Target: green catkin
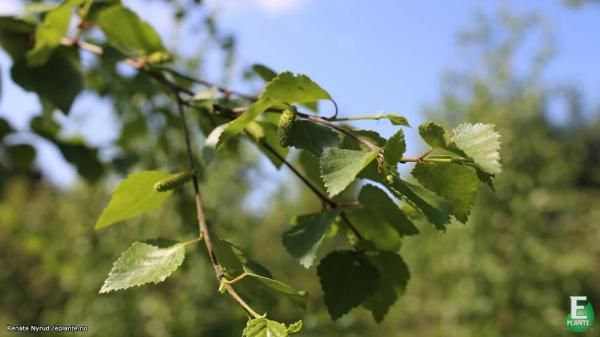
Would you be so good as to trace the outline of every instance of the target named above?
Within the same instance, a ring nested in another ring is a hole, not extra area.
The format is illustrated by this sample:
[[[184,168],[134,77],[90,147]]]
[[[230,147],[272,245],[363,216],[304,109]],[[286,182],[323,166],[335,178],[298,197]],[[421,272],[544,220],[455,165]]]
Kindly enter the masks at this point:
[[[278,135],[279,141],[281,146],[286,147],[290,145],[291,138],[294,126],[297,116],[296,110],[292,108],[293,109],[285,109],[282,113],[279,119],[278,124]]]
[[[160,180],[154,184],[155,191],[160,192],[165,192],[173,189],[180,186],[189,181],[190,181],[195,174],[195,170],[188,170],[172,174]]]

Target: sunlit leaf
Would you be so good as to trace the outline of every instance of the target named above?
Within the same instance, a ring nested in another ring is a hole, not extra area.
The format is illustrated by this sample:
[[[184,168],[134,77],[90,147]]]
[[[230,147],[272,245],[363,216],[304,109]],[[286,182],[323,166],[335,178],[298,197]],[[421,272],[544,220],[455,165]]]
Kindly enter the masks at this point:
[[[371,151],[367,152],[334,148],[326,148],[320,160],[320,169],[323,180],[330,196],[335,196],[341,192],[354,181],[357,175],[373,160],[377,157],[378,151]]]
[[[128,219],[156,209],[159,206],[172,194],[172,190],[164,192],[157,192],[154,188],[154,184],[160,180],[168,176],[168,174],[160,171],[143,171],[131,175],[121,181],[114,191],[108,206],[104,209],[95,226],[97,230],[108,226],[120,221]]]
[[[125,289],[149,283],[159,283],[163,281],[175,271],[183,262],[185,255],[185,245],[174,241],[160,239],[141,242],[136,242],[126,251],[121,256],[114,264],[99,293],[105,293],[117,290]]]

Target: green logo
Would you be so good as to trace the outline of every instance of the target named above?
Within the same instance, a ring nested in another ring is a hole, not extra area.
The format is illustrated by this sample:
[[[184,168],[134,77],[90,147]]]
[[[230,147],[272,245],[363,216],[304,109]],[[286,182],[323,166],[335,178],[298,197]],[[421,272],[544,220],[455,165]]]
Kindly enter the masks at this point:
[[[570,296],[571,304],[571,308],[570,313],[566,316],[565,321],[565,326],[568,331],[575,332],[583,332],[587,330],[592,326],[594,319],[594,313],[592,305],[588,302],[585,306],[580,304],[587,301],[587,296]]]

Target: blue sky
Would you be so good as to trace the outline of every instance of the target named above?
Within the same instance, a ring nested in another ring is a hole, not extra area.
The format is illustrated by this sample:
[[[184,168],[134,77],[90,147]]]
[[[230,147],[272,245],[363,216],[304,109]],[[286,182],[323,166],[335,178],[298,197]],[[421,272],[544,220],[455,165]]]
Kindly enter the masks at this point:
[[[208,5],[219,12],[219,25],[225,31],[233,33],[237,38],[238,70],[253,63],[263,63],[277,70],[290,70],[309,75],[333,95],[345,115],[370,114],[380,111],[404,114],[415,125],[422,121],[421,108],[426,104],[434,103],[438,96],[443,72],[460,64],[464,66],[462,55],[456,47],[456,32],[471,25],[477,9],[492,13],[500,6],[508,6],[518,11],[536,10],[544,17],[556,38],[558,53],[543,78],[549,83],[568,83],[577,85],[584,90],[590,103],[597,104],[600,98],[600,68],[596,65],[600,57],[600,41],[597,34],[600,23],[600,6],[589,5],[578,9],[569,9],[557,0],[542,0],[525,2],[467,1],[421,1],[289,0],[208,0]],[[64,119],[70,133],[82,133],[94,145],[109,143],[114,135],[109,129],[112,112],[109,103],[99,101],[90,95],[84,95],[77,100],[71,117]],[[10,84],[8,74],[10,61],[2,51],[0,61],[2,68],[2,97],[0,101],[0,115],[8,117],[17,128],[25,128],[29,117],[38,111],[37,98]],[[38,142],[41,150],[36,163],[41,167],[53,169],[47,170],[49,179],[65,187],[74,181],[75,173],[51,147]],[[123,0],[156,26],[168,43],[171,31],[170,14],[159,2],[144,2],[140,0]],[[18,11],[20,2],[16,0],[1,0],[0,14]],[[394,132],[386,121],[364,124],[379,129],[385,136]],[[207,74],[217,80],[217,74],[209,68]],[[418,144],[408,148],[411,153],[418,151]],[[98,125],[108,125],[104,130],[98,130]],[[189,41],[196,41],[191,35]]]

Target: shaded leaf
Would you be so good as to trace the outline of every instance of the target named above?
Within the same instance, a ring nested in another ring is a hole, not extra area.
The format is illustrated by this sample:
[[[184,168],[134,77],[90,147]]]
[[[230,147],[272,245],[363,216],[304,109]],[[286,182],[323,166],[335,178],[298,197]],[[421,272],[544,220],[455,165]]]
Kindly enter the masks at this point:
[[[307,301],[307,296],[305,291],[300,291],[283,282],[273,279],[273,278],[258,274],[249,269],[248,265],[246,265],[245,270],[249,278],[245,279],[244,282],[249,281],[255,280],[259,282],[263,285],[267,287],[278,294],[284,296],[301,309],[306,311]]]
[[[475,168],[454,163],[430,163],[424,162],[415,164],[412,174],[419,182],[423,186],[435,192],[449,202],[452,214],[460,221],[464,223],[467,221],[479,187],[479,180]]]
[[[379,323],[383,320],[389,309],[404,292],[410,276],[408,266],[399,254],[387,252],[370,252],[367,256],[371,264],[376,267],[380,276],[380,280],[378,289],[363,305],[371,311],[374,319]]]
[[[450,207],[446,201],[423,187],[409,183],[398,178],[395,176],[391,183],[389,181],[386,185],[395,196],[403,200],[424,215],[430,223],[440,230],[445,230],[446,225],[450,223]]]
[[[255,64],[253,65],[252,66],[252,70],[257,74],[261,77],[260,78],[266,82],[270,81],[277,76],[276,72],[270,68],[264,65],[260,64]]]
[[[294,226],[282,234],[282,241],[284,246],[290,255],[299,260],[305,268],[309,268],[313,263],[316,257],[319,247],[330,227],[340,213],[338,209],[326,212],[299,216],[292,220]]]
[[[108,226],[120,221],[128,219],[156,209],[159,206],[171,195],[172,191],[160,192],[155,191],[154,184],[169,175],[167,173],[158,171],[143,171],[131,175],[121,181],[114,191],[108,206],[104,209],[95,226],[97,230]]]
[[[400,129],[388,140],[384,148],[384,158],[386,162],[393,166],[395,166],[405,153],[406,149],[406,145],[404,133],[402,129]]]
[[[5,147],[8,157],[10,161],[14,167],[20,170],[29,170],[35,158],[36,154],[35,148],[28,144],[12,144]]]
[[[162,282],[176,270],[183,262],[185,255],[185,245],[175,241],[160,239],[141,242],[136,242],[127,250],[122,255],[114,264],[99,293],[107,293],[112,291],[130,288],[134,286],[138,286],[152,282],[157,283]]]
[[[66,2],[48,12],[43,21],[37,28],[35,34],[35,43],[34,48],[27,53],[27,62],[28,66],[36,67],[45,64],[53,52],[60,44],[62,37],[66,36],[68,30],[72,12],[72,8],[70,4]]]
[[[419,234],[419,231],[411,221],[385,192],[377,187],[372,185],[366,185],[362,187],[359,196],[359,202],[367,208],[378,214],[393,228],[401,235],[407,235],[407,236]]]
[[[334,251],[321,260],[317,270],[324,296],[325,303],[332,319],[337,319],[348,312],[353,308],[361,304],[376,292],[379,284],[379,273],[375,267],[370,263],[365,255],[361,252],[344,250],[346,251]]]
[[[291,137],[290,145],[298,149],[305,149],[309,151],[317,157],[321,156],[325,147],[334,147],[341,141],[337,133],[329,128],[304,120],[299,120],[295,122]]]
[[[357,175],[372,161],[377,157],[378,151],[371,151],[367,152],[334,148],[326,148],[320,160],[320,172],[330,197],[338,194],[354,181]]]
[[[73,50],[62,49],[67,47],[59,47],[51,56],[44,65],[34,68],[29,68],[26,63],[25,59],[21,59],[15,62],[11,69],[11,75],[15,83],[27,91],[35,92],[41,98],[49,101],[66,114],[70,109],[72,104],[76,97],[83,90],[83,81],[82,76],[79,70],[77,53]]]
[[[144,21],[134,12],[120,5],[115,5],[103,10],[98,16],[98,24],[106,36],[109,43],[118,49],[126,55],[139,57],[142,56],[148,56],[154,53],[166,51],[158,34],[151,25]]]
[[[10,125],[4,118],[0,118],[0,140],[1,140],[7,135],[13,132],[14,131]]]

